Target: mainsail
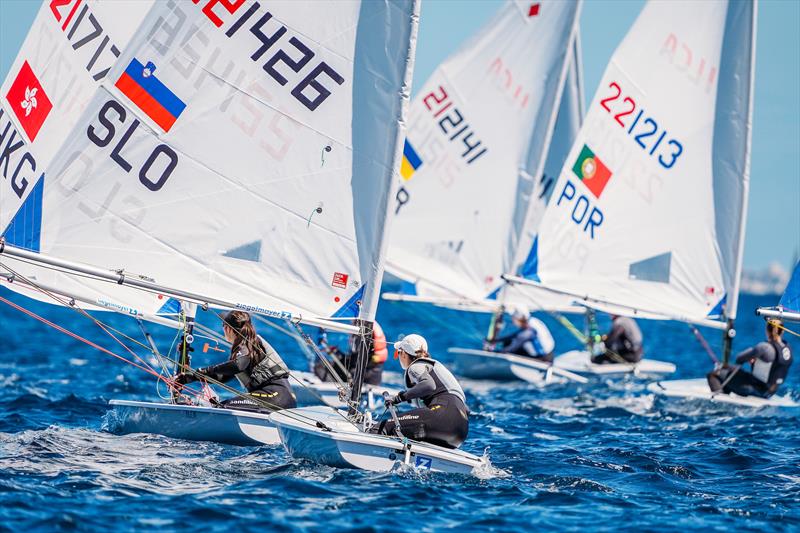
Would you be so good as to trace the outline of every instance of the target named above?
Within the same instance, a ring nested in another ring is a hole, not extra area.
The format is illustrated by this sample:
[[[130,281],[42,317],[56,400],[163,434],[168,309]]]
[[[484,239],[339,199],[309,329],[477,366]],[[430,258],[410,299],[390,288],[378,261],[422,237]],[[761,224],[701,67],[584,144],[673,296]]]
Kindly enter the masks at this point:
[[[143,20],[48,167],[41,196],[39,250],[60,259],[107,267],[132,276],[234,303],[238,307],[279,317],[300,314],[324,317],[373,319],[382,271],[386,217],[402,146],[404,110],[407,106],[418,15],[417,1],[375,2],[303,2],[158,2],[148,9]]]
[[[710,1],[706,2],[649,2],[610,60],[579,135],[564,164],[521,276],[609,311],[725,326],[718,318],[735,319],[739,287],[749,175],[756,4],[751,2]]]
[[[768,318],[777,318],[795,322],[800,322],[800,262],[798,262],[786,287],[777,307],[765,308],[760,308],[756,310],[757,314]]]
[[[408,282],[408,290],[424,300],[443,302],[460,299],[477,302],[496,297],[503,284],[500,275],[513,268],[518,248],[528,240],[527,224],[531,205],[547,197],[545,158],[558,158],[554,153],[564,143],[568,151],[572,138],[564,142],[574,118],[568,112],[579,105],[578,72],[575,55],[579,2],[549,3],[510,1],[469,41],[439,66],[420,91],[411,108],[399,188],[393,208],[397,215],[393,224],[387,269]]]
[[[0,168],[5,185],[0,187],[0,234],[6,243],[39,252],[42,223],[42,197],[46,172],[53,158],[77,123],[89,102],[152,5],[152,1],[126,0],[115,1],[101,0],[73,0],[64,2],[44,2],[0,90],[0,147],[4,155]],[[177,310],[176,302],[121,287],[96,284],[55,271],[4,257],[0,269],[1,281],[15,281],[7,287],[32,297],[54,304],[53,293],[76,299],[87,309],[109,309],[139,317]]]

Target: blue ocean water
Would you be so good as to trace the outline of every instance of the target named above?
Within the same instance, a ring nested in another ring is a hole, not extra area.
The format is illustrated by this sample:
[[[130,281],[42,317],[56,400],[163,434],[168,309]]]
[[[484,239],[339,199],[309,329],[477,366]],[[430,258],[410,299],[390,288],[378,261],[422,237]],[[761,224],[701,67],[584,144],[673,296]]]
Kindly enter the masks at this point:
[[[472,415],[470,435],[463,449],[488,456],[497,471],[482,478],[411,472],[374,473],[330,468],[290,459],[280,447],[242,447],[174,440],[155,435],[116,435],[106,431],[107,401],[113,398],[158,400],[153,378],[0,303],[0,402],[0,530],[114,529],[119,530],[293,530],[530,531],[534,527],[568,530],[640,530],[683,531],[689,529],[732,531],[797,530],[800,525],[800,413],[793,410],[755,411],[657,399],[645,390],[646,382],[634,379],[596,381],[588,385],[565,385],[542,389],[522,383],[464,382]],[[432,352],[446,362],[448,346],[478,347],[489,317],[422,306],[383,302],[378,316],[389,338],[417,331],[428,338]],[[710,361],[685,324],[641,321],[648,355],[678,363],[676,378],[700,377],[710,369]],[[77,312],[33,302],[3,290],[0,294],[122,355],[124,351]],[[741,296],[736,350],[763,339],[763,320],[751,314],[758,305],[773,305],[777,297]],[[295,369],[308,366],[294,341],[263,327],[262,331]],[[125,317],[103,314],[104,320],[135,338],[142,339],[136,324]],[[560,351],[578,347],[577,342],[547,317]],[[166,351],[174,337],[169,330],[152,327],[158,344]],[[793,367],[786,390],[799,399],[798,369]],[[194,364],[203,365],[225,356],[197,352]],[[703,330],[711,345],[719,351],[721,333]],[[399,365],[394,360],[388,364],[389,377],[399,378]],[[219,329],[213,315],[200,320]]]

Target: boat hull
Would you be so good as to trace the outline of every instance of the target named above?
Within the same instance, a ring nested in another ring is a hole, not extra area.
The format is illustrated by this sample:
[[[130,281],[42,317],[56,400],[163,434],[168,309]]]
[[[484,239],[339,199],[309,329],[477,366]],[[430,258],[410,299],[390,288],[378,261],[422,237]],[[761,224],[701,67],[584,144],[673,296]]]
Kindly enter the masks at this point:
[[[284,447],[292,457],[341,468],[354,468],[372,471],[389,471],[403,464],[421,470],[450,473],[471,474],[476,469],[486,464],[486,459],[458,450],[453,450],[421,442],[409,441],[406,448],[398,438],[364,433],[343,417],[342,413],[325,407],[317,406],[275,412],[270,417],[277,427]]]
[[[452,365],[452,369],[456,374],[466,378],[473,379],[505,381],[521,380],[541,386],[556,382],[563,382],[561,378],[547,375],[547,364],[511,354],[498,353],[479,350],[459,348],[451,348],[447,351],[455,356]]]
[[[141,433],[158,434],[177,439],[200,441],[207,441],[246,446],[259,445],[275,445],[280,443],[277,427],[270,421],[268,413],[256,413],[220,408],[120,400],[111,400],[110,404],[118,415],[113,431],[120,434]]]
[[[643,375],[662,375],[674,373],[676,369],[675,364],[651,359],[644,359],[634,364],[593,364],[587,351],[574,350],[558,356],[554,359],[553,366],[580,374],[601,376],[626,374]]]
[[[712,393],[705,378],[695,379],[660,381],[649,384],[648,390],[656,394],[668,397],[689,400],[704,400],[709,402],[757,408],[768,407],[800,407],[790,396],[774,396],[768,399],[751,396],[740,396],[736,394]]]

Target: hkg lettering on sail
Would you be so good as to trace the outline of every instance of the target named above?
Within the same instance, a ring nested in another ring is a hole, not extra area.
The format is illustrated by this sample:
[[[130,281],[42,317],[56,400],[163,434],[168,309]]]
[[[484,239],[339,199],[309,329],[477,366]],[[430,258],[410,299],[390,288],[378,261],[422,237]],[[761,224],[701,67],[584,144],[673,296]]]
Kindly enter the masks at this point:
[[[28,149],[24,137],[18,132],[8,116],[4,108],[0,106],[0,171],[5,181],[9,182],[14,193],[18,198],[22,199],[29,185],[35,182],[35,174],[37,167],[36,159]]]
[[[18,131],[10,116],[6,116],[6,107],[0,108],[0,172],[5,180],[9,180],[12,189],[18,198],[22,199],[30,183],[35,182],[37,166],[36,159],[28,147],[25,136],[33,143],[49,115],[53,107],[44,89],[26,60],[18,72],[5,97],[7,105],[24,131],[25,135]]]
[[[612,173],[587,145],[584,145],[572,168],[573,174],[579,178],[583,186],[577,186],[569,177],[565,181],[557,201],[556,206],[569,213],[570,220],[581,228],[582,232],[589,235],[591,239],[595,239],[595,231],[603,224],[604,216],[595,200],[599,200],[612,175]],[[594,196],[594,200],[582,190],[588,190]]]

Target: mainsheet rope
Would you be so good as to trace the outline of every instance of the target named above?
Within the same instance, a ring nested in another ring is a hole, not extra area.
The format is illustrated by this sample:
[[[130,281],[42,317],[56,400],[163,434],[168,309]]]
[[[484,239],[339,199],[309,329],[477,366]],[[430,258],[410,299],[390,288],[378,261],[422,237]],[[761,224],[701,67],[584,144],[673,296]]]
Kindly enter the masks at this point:
[[[0,262],[1,266],[20,279],[32,288],[46,295],[67,308],[75,311],[92,321],[102,330],[136,358],[141,364],[135,363],[96,344],[91,341],[52,322],[4,298],[0,297],[0,301],[26,314],[39,320],[55,329],[87,344],[103,352],[139,368],[165,382],[170,387],[194,396],[198,398],[202,398],[202,392],[178,383],[171,379],[164,376],[153,368],[140,356],[134,352],[118,338],[111,333],[112,327],[95,318],[77,304],[74,299],[64,299],[56,294],[45,289],[26,277],[17,272],[6,264]],[[247,397],[259,405],[275,410],[280,410],[278,406],[267,401],[239,391],[207,376],[200,374],[202,380],[214,384],[239,397]],[[316,421],[302,415],[293,414],[289,417],[305,423],[316,425]],[[152,348],[141,343],[122,333],[121,335],[144,347],[150,352],[154,354]],[[162,355],[161,357],[174,364],[179,364],[174,359]],[[193,375],[198,376],[193,370],[188,369]]]

